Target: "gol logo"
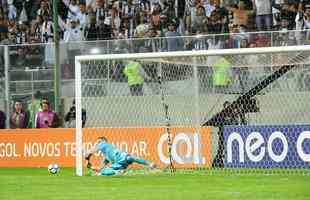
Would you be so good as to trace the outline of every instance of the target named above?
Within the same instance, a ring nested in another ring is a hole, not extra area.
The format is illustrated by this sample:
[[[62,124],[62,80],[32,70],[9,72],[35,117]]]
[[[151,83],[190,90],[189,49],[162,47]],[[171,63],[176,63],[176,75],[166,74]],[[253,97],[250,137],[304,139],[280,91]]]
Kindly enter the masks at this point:
[[[200,134],[196,133],[179,133],[171,136],[172,142],[171,150],[173,161],[174,161],[179,164],[205,164],[206,160],[204,156],[203,158],[202,152],[202,148]],[[167,133],[163,134],[162,134],[158,141],[157,148],[158,155],[161,161],[166,164],[169,164],[170,160],[168,154],[167,148],[168,138],[168,134]]]

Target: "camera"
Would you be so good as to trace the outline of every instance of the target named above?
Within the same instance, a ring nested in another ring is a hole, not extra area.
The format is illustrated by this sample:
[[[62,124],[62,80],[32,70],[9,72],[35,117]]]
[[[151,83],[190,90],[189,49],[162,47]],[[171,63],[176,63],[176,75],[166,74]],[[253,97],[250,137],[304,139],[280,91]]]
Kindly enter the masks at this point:
[[[48,120],[44,120],[44,123],[47,124],[48,124]]]
[[[75,106],[73,106],[70,108],[70,112],[74,112],[75,114],[75,109],[76,111]]]

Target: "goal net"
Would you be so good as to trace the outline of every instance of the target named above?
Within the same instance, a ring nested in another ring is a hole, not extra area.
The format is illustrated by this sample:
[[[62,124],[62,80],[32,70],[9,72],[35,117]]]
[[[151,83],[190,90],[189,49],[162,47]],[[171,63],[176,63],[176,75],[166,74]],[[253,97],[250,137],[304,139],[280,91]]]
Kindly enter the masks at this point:
[[[285,173],[289,172],[308,173],[310,165],[310,95],[309,46],[292,46],[290,47],[279,47],[188,51],[172,52],[76,56],[75,62],[76,78],[76,140],[77,146],[76,173],[82,176],[84,163],[83,153],[92,146],[98,136],[105,136],[117,147],[135,156],[142,157],[155,163],[161,169],[175,168],[185,170],[207,170],[220,169],[251,172],[255,171],[272,173],[278,171]],[[82,124],[82,107],[87,113],[87,122]],[[140,169],[139,165],[133,165],[133,169]],[[100,163],[99,157],[94,162]]]

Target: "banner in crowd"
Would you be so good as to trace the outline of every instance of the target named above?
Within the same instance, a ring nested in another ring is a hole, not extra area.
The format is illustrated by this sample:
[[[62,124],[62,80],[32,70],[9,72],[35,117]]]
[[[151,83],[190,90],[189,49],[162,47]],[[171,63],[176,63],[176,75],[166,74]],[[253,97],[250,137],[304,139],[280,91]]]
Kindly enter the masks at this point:
[[[75,143],[75,129],[70,129],[61,128],[57,129],[9,129],[0,131],[0,167],[45,167],[51,163],[57,163],[63,167],[74,167],[75,163],[76,144]],[[99,136],[105,136],[117,147],[133,155],[145,158],[154,162],[161,167],[168,166],[169,162],[168,149],[168,136],[165,128],[161,127],[154,127],[152,128],[87,128],[83,129],[83,150],[86,151],[92,147]],[[211,163],[211,128],[200,128],[199,133],[193,128],[181,127],[177,128],[171,128],[171,133],[172,153],[175,166],[180,168],[201,167],[208,167]]]
[[[233,168],[253,167],[266,168],[310,168],[310,125],[279,125],[269,126],[227,126],[224,128],[225,156],[225,166]]]

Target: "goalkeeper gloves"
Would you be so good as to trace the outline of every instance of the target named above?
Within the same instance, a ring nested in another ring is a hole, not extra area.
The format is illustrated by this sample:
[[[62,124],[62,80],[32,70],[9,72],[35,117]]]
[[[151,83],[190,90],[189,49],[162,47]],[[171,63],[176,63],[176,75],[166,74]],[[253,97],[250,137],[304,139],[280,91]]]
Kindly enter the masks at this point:
[[[87,165],[88,170],[89,169],[92,169],[92,165],[88,160]]]
[[[92,163],[91,165],[90,159],[92,155],[93,154],[90,154],[84,158],[87,160],[87,168],[90,169],[92,168]]]

